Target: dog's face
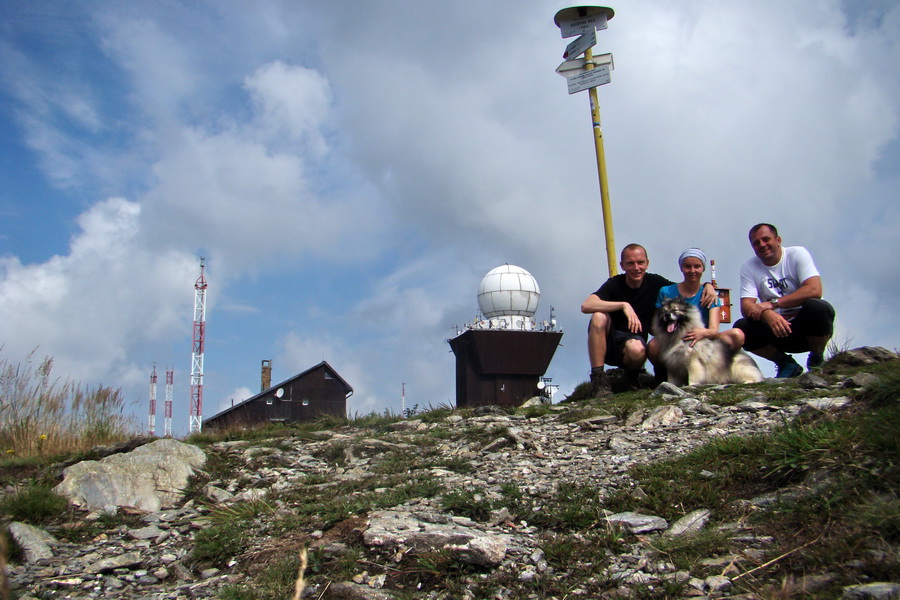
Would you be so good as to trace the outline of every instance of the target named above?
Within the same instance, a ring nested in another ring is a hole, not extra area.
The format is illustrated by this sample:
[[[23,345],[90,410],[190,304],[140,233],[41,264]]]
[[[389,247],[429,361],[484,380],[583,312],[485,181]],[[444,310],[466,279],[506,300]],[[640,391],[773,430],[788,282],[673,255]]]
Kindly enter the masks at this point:
[[[656,315],[660,331],[664,330],[669,333],[671,333],[680,327],[690,325],[694,323],[697,317],[697,311],[696,307],[679,298],[664,300]]]

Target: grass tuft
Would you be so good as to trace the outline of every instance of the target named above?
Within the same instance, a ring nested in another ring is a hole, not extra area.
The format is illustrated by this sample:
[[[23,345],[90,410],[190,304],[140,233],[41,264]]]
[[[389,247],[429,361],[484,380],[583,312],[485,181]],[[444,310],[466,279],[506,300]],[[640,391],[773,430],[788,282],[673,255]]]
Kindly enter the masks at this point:
[[[6,359],[0,359],[0,451],[9,457],[50,457],[85,451],[95,446],[126,439],[134,433],[133,423],[124,414],[126,404],[121,390],[103,386],[91,389],[69,381],[62,381],[52,376],[53,358],[47,357],[36,363],[33,351],[22,364],[12,364]]]
[[[64,514],[67,510],[68,502],[64,497],[53,491],[53,486],[47,483],[40,482],[29,484],[16,489],[13,493],[0,497],[0,512],[9,517],[13,521],[20,521],[37,525],[42,525],[50,522]]]

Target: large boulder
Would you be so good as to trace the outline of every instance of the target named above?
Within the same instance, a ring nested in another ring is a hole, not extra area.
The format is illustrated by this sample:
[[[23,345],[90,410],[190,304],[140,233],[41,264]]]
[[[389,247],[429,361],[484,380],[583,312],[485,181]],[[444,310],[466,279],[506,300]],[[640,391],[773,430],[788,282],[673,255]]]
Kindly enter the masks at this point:
[[[63,471],[64,479],[54,490],[77,505],[92,509],[110,510],[115,507],[128,506],[152,512],[165,508],[173,507],[183,496],[183,491],[191,475],[205,464],[206,455],[200,448],[171,439],[160,439],[124,454],[116,454],[97,461],[83,461],[68,467]]]

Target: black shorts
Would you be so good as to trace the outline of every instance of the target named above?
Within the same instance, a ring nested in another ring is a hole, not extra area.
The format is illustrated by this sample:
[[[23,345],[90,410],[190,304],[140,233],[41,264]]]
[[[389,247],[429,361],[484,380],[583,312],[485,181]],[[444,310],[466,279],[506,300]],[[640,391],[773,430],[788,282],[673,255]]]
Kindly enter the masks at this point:
[[[607,348],[604,363],[618,367],[625,367],[624,360],[624,347],[629,340],[636,339],[642,343],[646,352],[647,344],[647,340],[641,335],[626,331],[622,331],[611,329],[607,337]]]
[[[810,350],[807,337],[830,337],[833,333],[833,323],[835,316],[835,310],[829,302],[819,299],[810,299],[805,302],[796,316],[790,321],[791,327],[791,333],[786,337],[782,338],[776,337],[769,326],[765,322],[743,317],[733,325],[744,332],[745,336],[744,350],[753,351],[768,346],[772,346],[781,351],[789,353],[802,353]]]

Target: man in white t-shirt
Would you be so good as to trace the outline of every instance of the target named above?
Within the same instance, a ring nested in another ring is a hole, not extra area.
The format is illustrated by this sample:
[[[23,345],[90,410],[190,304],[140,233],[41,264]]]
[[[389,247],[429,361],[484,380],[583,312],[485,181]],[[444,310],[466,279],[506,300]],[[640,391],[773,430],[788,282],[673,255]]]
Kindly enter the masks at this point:
[[[777,368],[777,377],[793,377],[801,374],[803,369],[789,354],[808,352],[807,369],[819,368],[824,361],[825,348],[833,333],[834,308],[822,298],[821,278],[808,251],[800,246],[783,247],[775,226],[761,222],[750,229],[749,239],[756,256],[743,263],[740,274],[741,286],[740,306],[743,317],[734,325],[745,333],[746,340],[743,348],[757,355],[773,361]]]

